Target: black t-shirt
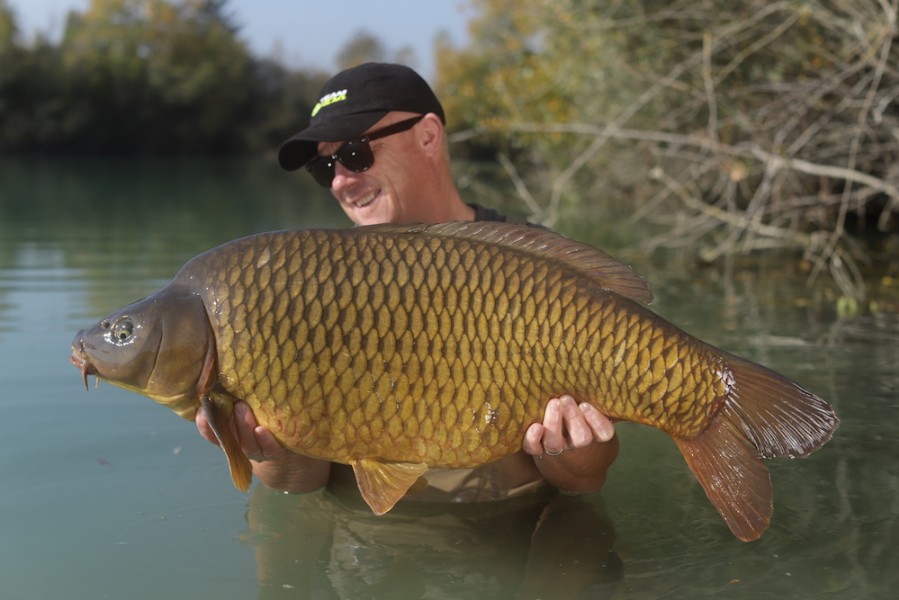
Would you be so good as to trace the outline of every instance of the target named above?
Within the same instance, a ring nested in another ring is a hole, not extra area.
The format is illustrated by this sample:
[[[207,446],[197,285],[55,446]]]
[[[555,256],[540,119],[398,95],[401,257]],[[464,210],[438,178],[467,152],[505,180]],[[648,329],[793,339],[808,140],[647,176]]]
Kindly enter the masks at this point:
[[[508,217],[492,209],[486,208],[480,205],[473,203],[468,203],[475,211],[474,221],[489,221],[506,222],[522,224],[530,224],[525,219],[517,217]]]

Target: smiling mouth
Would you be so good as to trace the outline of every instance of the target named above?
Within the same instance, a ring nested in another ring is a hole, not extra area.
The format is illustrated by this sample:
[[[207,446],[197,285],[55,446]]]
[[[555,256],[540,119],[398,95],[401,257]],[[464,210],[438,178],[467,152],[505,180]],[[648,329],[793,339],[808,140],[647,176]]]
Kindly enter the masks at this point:
[[[364,208],[372,204],[379,195],[380,191],[374,191],[352,202],[352,205],[357,208]]]

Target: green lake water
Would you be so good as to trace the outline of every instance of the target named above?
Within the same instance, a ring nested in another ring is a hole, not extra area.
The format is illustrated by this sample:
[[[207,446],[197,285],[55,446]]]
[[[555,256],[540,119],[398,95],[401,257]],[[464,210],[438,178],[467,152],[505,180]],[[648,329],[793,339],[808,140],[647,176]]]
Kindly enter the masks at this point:
[[[736,270],[725,278],[718,270],[684,269],[677,255],[664,260],[624,252],[655,289],[654,310],[698,337],[781,371],[833,403],[842,423],[834,439],[810,459],[770,461],[776,507],[770,529],[753,544],[735,540],[705,497],[671,440],[657,430],[620,423],[621,453],[601,494],[478,505],[401,506],[384,517],[375,517],[351,494],[326,492],[291,497],[254,485],[248,495],[233,489],[222,452],[198,436],[195,426],[142,396],[105,384],[86,392],[67,355],[75,332],[111,311],[160,288],[187,259],[215,245],[248,234],[272,229],[348,225],[333,200],[301,175],[283,173],[271,161],[196,162],[1,161],[0,170],[0,600],[330,598],[416,599],[893,598],[899,588],[899,317],[894,313],[840,317],[805,288],[805,277],[788,268]],[[597,204],[594,230],[588,219],[561,231],[601,246],[622,239],[613,219]]]

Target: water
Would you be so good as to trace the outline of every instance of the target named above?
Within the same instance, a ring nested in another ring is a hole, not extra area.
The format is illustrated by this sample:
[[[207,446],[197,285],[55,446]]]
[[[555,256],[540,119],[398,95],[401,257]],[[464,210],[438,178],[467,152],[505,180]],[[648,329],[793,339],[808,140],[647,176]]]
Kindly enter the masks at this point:
[[[256,485],[248,496],[233,489],[222,454],[198,435],[195,426],[143,397],[106,384],[86,392],[66,356],[74,332],[110,311],[160,287],[186,259],[218,243],[261,230],[298,226],[345,226],[345,219],[321,191],[265,162],[6,162],[0,166],[0,599],[191,598],[479,598],[892,598],[899,583],[899,398],[899,320],[894,313],[839,319],[803,287],[803,278],[779,266],[770,277],[738,269],[732,277],[630,256],[655,287],[657,311],[702,338],[784,372],[831,401],[843,421],[835,439],[810,459],[769,463],[776,493],[773,525],[757,543],[735,541],[690,474],[672,441],[656,430],[620,423],[622,453],[602,494],[477,506],[402,507],[379,519],[347,493],[284,496]]]

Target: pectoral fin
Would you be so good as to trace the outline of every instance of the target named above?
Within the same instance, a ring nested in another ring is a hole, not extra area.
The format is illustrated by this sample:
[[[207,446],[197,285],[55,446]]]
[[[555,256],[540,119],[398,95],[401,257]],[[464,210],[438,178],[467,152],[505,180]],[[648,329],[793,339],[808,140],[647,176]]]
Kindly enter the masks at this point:
[[[243,452],[229,425],[231,411],[219,405],[208,396],[202,396],[201,402],[208,421],[220,445],[227,457],[232,480],[236,488],[244,492],[248,491],[252,478],[252,468],[249,460]]]
[[[358,459],[350,462],[355,474],[358,486],[364,499],[376,515],[382,515],[389,511],[416,483],[428,467],[423,463],[397,463],[383,462],[371,459]]]

